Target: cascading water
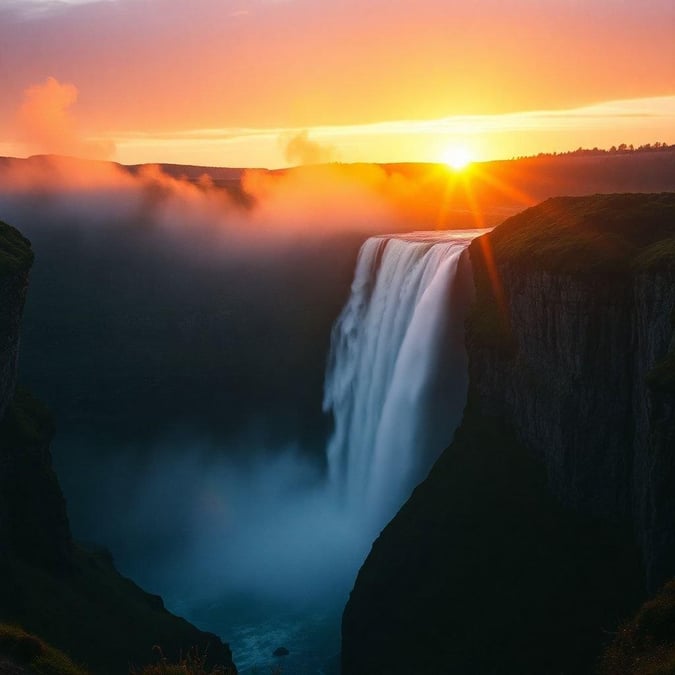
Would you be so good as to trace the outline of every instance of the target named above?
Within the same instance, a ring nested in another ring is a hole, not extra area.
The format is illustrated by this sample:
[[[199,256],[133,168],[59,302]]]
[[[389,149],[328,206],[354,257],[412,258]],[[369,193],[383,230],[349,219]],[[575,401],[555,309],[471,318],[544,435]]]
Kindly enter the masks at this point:
[[[154,523],[158,510],[172,505],[166,486],[181,482],[180,500],[170,513],[184,514],[188,503],[192,509],[178,552],[169,556],[160,590],[171,607],[202,627],[228,637],[240,673],[268,672],[280,665],[273,652],[282,645],[291,652],[283,661],[284,672],[315,674],[338,672],[341,615],[350,589],[374,538],[449,443],[465,404],[467,380],[463,324],[474,286],[466,246],[480,231],[375,237],[366,241],[361,249],[348,302],[334,326],[325,386],[325,408],[332,412],[336,429],[328,445],[329,485],[316,462],[291,447],[257,456],[217,460],[208,448],[193,443],[170,460],[169,447],[162,449],[162,462],[154,464],[141,492],[148,523]],[[151,574],[160,578],[155,564]]]
[[[481,231],[419,232],[410,235],[368,238],[360,251],[350,297],[333,329],[324,393],[324,410],[333,414],[335,428],[327,450],[330,483],[348,510],[374,530],[387,523],[450,441],[462,414],[467,392],[467,367],[464,343],[464,323],[473,288],[467,246]]]

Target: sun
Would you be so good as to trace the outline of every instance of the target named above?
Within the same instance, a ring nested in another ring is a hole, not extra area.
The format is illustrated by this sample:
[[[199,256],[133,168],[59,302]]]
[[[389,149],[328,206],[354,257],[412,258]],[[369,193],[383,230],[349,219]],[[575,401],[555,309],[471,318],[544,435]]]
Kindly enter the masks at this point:
[[[464,146],[449,146],[443,151],[442,160],[447,166],[456,171],[460,171],[464,169],[472,162],[473,158],[472,154],[469,149]]]

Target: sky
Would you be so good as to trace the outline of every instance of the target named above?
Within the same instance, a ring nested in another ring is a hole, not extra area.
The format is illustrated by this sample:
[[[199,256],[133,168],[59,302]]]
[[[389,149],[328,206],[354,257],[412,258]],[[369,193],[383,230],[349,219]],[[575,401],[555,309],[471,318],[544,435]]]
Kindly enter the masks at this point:
[[[460,147],[476,161],[623,143],[675,142],[675,4],[670,0],[495,0],[129,0],[0,0],[0,155],[25,156],[46,151],[132,163],[157,161],[225,166],[280,166],[331,161],[442,161]]]

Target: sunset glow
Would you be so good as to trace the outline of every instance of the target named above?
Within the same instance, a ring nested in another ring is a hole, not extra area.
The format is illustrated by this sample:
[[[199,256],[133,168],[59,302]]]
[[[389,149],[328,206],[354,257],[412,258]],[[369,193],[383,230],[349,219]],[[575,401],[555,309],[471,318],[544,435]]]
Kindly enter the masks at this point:
[[[442,157],[442,161],[455,171],[460,171],[466,168],[471,162],[473,158],[470,150],[463,146],[451,146],[446,148]]]
[[[606,0],[583,4],[559,0],[542,3],[520,0],[508,8],[496,0],[462,3],[429,0],[413,3],[401,0],[336,1],[288,0],[211,0],[143,2],[136,0],[9,0],[0,6],[0,42],[3,46],[3,95],[0,104],[0,154],[18,156],[51,152],[137,163],[155,161],[213,165],[278,167],[321,162],[447,161],[438,148],[467,147],[472,162],[625,143],[675,142],[675,48],[672,41],[675,7],[669,0],[623,3]]]

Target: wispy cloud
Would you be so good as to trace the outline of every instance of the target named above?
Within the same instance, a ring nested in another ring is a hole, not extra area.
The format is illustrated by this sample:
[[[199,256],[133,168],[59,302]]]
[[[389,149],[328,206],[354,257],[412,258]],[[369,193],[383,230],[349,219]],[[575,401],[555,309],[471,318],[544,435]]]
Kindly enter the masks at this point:
[[[476,160],[504,158],[547,151],[563,151],[579,147],[607,147],[624,142],[636,144],[658,141],[675,143],[675,95],[610,101],[569,109],[537,110],[495,115],[464,115],[425,120],[399,120],[363,124],[314,126],[310,128],[237,126],[148,131],[113,130],[105,133],[84,134],[71,111],[77,97],[77,88],[50,79],[27,90],[18,117],[20,134],[12,138],[0,138],[1,153],[20,155],[27,152],[58,152],[88,157],[109,157],[114,149],[118,160],[125,163],[170,162],[219,166],[263,166],[272,168],[296,164],[311,164],[337,161],[438,161],[448,147],[459,143],[469,148]]]
[[[70,110],[78,97],[78,89],[72,84],[60,82],[52,77],[48,77],[44,82],[27,88],[24,93],[24,99],[16,114],[16,122],[18,137],[21,143],[32,152],[57,153],[93,158],[109,158],[114,152],[114,143],[110,140],[93,141],[84,136]]]
[[[23,19],[28,19],[39,18],[51,14],[70,9],[75,6],[80,5],[99,3],[113,2],[116,0],[4,0],[2,9],[10,12]]]
[[[453,116],[430,120],[402,120],[353,125],[313,126],[311,132],[314,138],[340,138],[379,135],[435,134],[444,133],[477,135],[489,132],[549,128],[574,128],[580,124],[604,126],[611,119],[627,122],[649,119],[672,120],[675,124],[675,95],[671,96],[611,101],[565,110],[544,110],[492,115],[471,115]],[[302,140],[304,145],[320,142],[309,138],[308,129],[277,127],[261,128],[249,127],[225,127],[152,132],[112,132],[108,135],[126,143],[141,140],[148,142],[181,141],[207,141],[236,142],[246,138],[283,139],[282,148],[286,148],[289,139]]]

